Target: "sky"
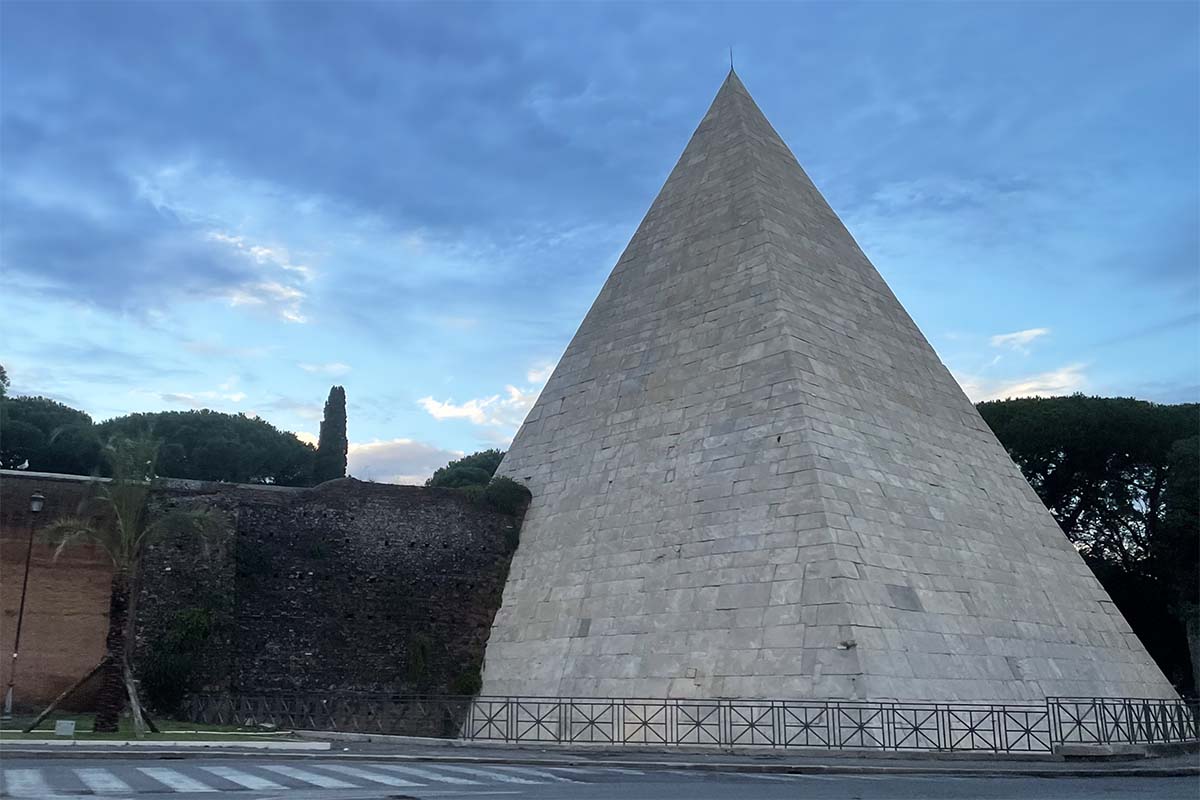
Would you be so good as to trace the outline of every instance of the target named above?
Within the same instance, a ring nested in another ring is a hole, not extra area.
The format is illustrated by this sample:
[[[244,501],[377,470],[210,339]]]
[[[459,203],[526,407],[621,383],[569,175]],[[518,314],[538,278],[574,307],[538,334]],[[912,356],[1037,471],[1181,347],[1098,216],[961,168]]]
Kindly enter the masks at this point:
[[[1178,403],[1200,400],[1200,6],[1195,3],[838,3],[706,4],[20,3],[0,4],[0,356],[16,394],[41,394],[84,409],[98,421],[131,412],[201,408],[256,415],[308,439],[315,435],[330,385],[347,387],[351,474],[370,481],[416,482],[457,454],[507,445],[725,77],[731,46],[743,82],[972,399],[1080,392]]]

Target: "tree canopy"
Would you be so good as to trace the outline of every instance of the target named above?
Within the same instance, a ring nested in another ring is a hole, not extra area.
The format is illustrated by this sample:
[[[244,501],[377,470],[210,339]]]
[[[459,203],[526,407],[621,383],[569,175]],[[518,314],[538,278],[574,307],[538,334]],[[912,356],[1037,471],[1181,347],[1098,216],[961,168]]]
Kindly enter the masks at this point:
[[[246,483],[259,483],[302,486],[311,484],[315,449],[292,434],[279,430],[261,418],[203,410],[130,414],[107,421],[96,426],[103,441],[115,436],[131,438],[150,434],[162,441],[158,462],[159,475],[179,478]]]
[[[1174,443],[1197,433],[1200,404],[1160,405],[1136,399],[1073,396],[1066,397],[1028,398],[979,404],[981,413],[1069,537],[1091,558],[1116,562],[1128,570],[1148,557],[1150,544],[1166,514],[1165,495],[1170,478],[1170,454]]]
[[[89,415],[57,401],[42,397],[4,397],[0,403],[0,467],[69,474],[90,474],[101,464],[101,442]]]
[[[496,449],[489,449],[471,454],[449,462],[446,466],[439,468],[426,482],[426,486],[452,488],[460,488],[472,486],[484,487],[490,482],[504,455],[504,451]]]

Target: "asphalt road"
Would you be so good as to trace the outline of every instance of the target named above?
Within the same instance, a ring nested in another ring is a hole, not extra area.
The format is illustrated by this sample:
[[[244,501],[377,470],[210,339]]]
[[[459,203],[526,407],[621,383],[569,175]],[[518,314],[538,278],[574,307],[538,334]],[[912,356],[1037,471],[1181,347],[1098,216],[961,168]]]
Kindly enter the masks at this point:
[[[1172,798],[1195,800],[1200,796],[1200,778],[1081,778],[776,775],[654,769],[637,770],[602,767],[535,767],[507,765],[320,759],[272,759],[265,755],[248,758],[193,757],[181,760],[135,758],[107,759],[3,758],[3,797],[53,799],[106,797],[110,800],[179,800],[230,796],[230,800],[261,800],[284,797],[299,800],[398,800],[412,798],[463,798],[482,797],[548,799],[693,800],[943,800],[974,798],[997,800]]]

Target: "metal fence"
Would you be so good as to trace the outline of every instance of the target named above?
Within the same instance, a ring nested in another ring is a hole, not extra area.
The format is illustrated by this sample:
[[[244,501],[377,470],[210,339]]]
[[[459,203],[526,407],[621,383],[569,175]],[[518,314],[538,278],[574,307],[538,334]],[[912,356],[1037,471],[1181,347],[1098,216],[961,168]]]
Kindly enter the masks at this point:
[[[628,745],[799,748],[1026,753],[1051,752],[1059,744],[1138,744],[1195,742],[1200,740],[1200,705],[1178,700],[1092,698],[1051,698],[1040,704],[957,704],[892,702],[553,698],[437,697],[340,693],[321,695],[251,695],[199,694],[190,696],[188,710],[192,721],[221,724],[271,724],[284,728],[406,734],[486,741]]]

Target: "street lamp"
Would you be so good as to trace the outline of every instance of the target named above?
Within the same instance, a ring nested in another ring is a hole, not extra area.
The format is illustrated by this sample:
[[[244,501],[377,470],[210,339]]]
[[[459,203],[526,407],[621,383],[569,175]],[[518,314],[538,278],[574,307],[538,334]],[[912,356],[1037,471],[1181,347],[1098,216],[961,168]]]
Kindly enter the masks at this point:
[[[16,629],[14,639],[12,657],[9,680],[4,700],[3,713],[3,718],[11,720],[12,714],[13,691],[19,648],[30,568],[36,520],[37,516],[44,508],[45,496],[36,490],[30,497],[30,510],[31,514],[22,588]]]

